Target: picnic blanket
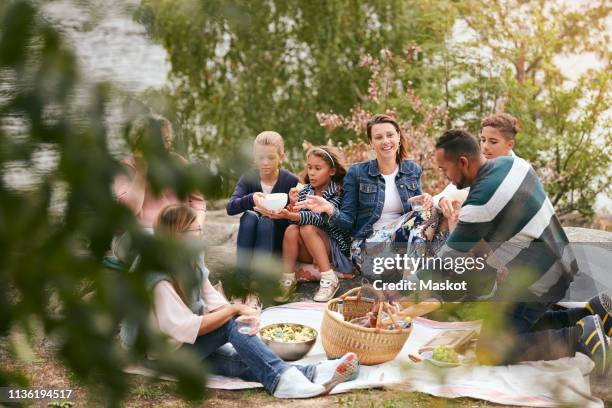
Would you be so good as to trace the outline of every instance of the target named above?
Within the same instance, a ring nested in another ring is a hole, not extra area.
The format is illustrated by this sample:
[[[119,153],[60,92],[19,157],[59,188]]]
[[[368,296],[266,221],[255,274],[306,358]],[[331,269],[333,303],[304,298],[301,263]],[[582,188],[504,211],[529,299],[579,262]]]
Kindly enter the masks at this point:
[[[550,407],[565,404],[593,408],[604,407],[602,400],[591,396],[588,376],[594,365],[588,357],[579,353],[575,357],[556,360],[531,362],[508,366],[467,366],[441,369],[426,362],[414,363],[408,358],[408,354],[416,354],[420,346],[443,331],[462,329],[480,329],[479,322],[465,322],[443,323],[417,317],[413,323],[413,331],[400,353],[393,361],[375,366],[362,366],[358,379],[338,385],[331,394],[347,392],[353,389],[401,386],[408,389],[446,398],[469,397],[500,404],[537,407]],[[268,308],[263,311],[261,318],[262,326],[273,323],[288,322],[305,324],[320,330],[325,304],[300,302]],[[233,390],[261,387],[261,384],[219,376],[210,376],[207,383],[208,388]],[[319,337],[310,352],[294,364],[313,363],[327,359]],[[127,371],[136,374],[151,375],[139,368],[132,368]]]

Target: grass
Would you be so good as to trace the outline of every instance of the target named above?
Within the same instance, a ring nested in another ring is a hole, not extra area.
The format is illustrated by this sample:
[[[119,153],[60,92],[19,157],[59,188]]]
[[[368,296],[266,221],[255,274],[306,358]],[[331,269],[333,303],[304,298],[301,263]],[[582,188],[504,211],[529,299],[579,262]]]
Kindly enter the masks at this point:
[[[334,395],[304,400],[278,400],[261,389],[252,389],[236,391],[211,390],[206,400],[199,403],[189,403],[182,400],[176,393],[176,384],[172,382],[154,380],[139,376],[129,376],[129,391],[123,405],[129,407],[185,407],[202,406],[214,408],[229,408],[249,406],[260,408],[283,408],[289,406],[296,408],[344,407],[348,408],[365,407],[387,408],[404,407],[477,407],[490,406],[485,403],[465,398],[454,400],[434,397],[425,394],[397,389],[393,390],[383,389],[357,390],[348,394]],[[29,378],[33,386],[53,388],[71,388],[76,396],[73,405],[52,404],[48,406],[82,406],[95,407],[104,405],[100,393],[90,392],[67,370],[60,364],[50,352],[43,349],[37,350],[37,358],[28,362],[19,361],[9,356],[7,343],[0,339],[0,358],[5,369],[19,371]]]
[[[436,397],[422,393],[409,391],[400,387],[392,389],[378,389],[356,390],[346,394],[334,395],[304,400],[277,400],[261,389],[253,389],[237,391],[210,390],[208,397],[205,401],[198,403],[187,403],[177,395],[175,382],[159,381],[139,376],[129,376],[129,391],[123,405],[129,407],[185,407],[202,406],[214,408],[228,408],[250,406],[257,408],[283,408],[289,406],[293,408],[321,408],[325,407],[368,408],[434,407],[439,408],[451,407],[470,408],[499,406],[494,404],[467,398],[448,399]],[[74,405],[58,404],[49,406],[61,407],[80,406],[95,407],[104,405],[103,395],[97,390],[89,390],[69,371],[62,366],[48,347],[34,347],[34,355],[27,361],[17,359],[13,357],[6,338],[0,338],[0,359],[3,369],[21,372],[36,387],[72,389],[75,396]],[[602,380],[592,380],[592,390],[605,400],[605,408],[612,408],[612,376]]]

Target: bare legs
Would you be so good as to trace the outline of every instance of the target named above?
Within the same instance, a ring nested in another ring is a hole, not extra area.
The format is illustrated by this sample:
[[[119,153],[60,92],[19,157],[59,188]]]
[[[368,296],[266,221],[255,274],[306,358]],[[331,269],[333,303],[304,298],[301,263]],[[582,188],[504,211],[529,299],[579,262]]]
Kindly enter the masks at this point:
[[[314,261],[317,265],[320,271],[327,271],[332,268],[330,260],[330,246],[329,239],[326,233],[313,225],[300,226],[300,236],[308,252],[312,257]]]
[[[312,225],[306,225],[302,226],[294,225],[290,225],[285,232],[283,243],[283,261],[286,273],[292,273],[297,261],[307,263],[316,263],[320,271],[325,271],[331,269],[329,240],[326,233],[320,229]]]
[[[318,302],[323,302],[331,299],[338,289],[338,279],[332,267],[330,259],[331,253],[330,242],[326,233],[319,228],[313,225],[306,225],[302,226],[290,225],[285,232],[283,243],[283,259],[285,271],[281,284],[284,290],[284,299],[288,298],[287,294],[295,287],[296,281],[293,270],[297,261],[308,263],[315,263],[321,272],[321,278],[319,290],[315,295],[313,299]]]

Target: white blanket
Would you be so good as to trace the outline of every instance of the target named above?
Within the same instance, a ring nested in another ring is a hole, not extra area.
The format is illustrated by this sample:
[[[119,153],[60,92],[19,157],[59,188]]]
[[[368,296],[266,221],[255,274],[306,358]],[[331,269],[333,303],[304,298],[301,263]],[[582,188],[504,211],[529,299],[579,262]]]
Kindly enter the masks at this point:
[[[562,403],[585,407],[603,407],[603,402],[591,396],[588,375],[593,367],[593,363],[586,355],[578,354],[572,358],[565,358],[554,361],[540,361],[507,366],[477,366],[439,369],[426,362],[414,363],[408,358],[408,354],[416,354],[419,347],[430,339],[444,330],[464,328],[479,328],[478,322],[456,323],[442,323],[419,318],[414,321],[413,330],[405,345],[394,361],[375,366],[362,366],[359,376],[356,380],[341,384],[334,389],[332,393],[340,393],[359,388],[370,388],[402,384],[413,390],[437,396],[450,398],[469,397],[501,404],[540,407],[548,407],[557,406]],[[266,309],[262,314],[262,326],[270,323],[289,322],[306,324],[318,330],[322,321],[324,305],[313,303],[295,303]],[[209,388],[228,389],[239,389],[261,387],[259,383],[250,383],[237,379],[216,376],[212,376],[207,384]],[[313,348],[304,359],[295,364],[314,363],[326,359],[320,337]]]
[[[565,358],[553,361],[539,361],[507,366],[470,366],[440,369],[427,362],[415,363],[408,358],[408,354],[416,354],[421,345],[445,330],[460,329],[479,329],[479,322],[444,323],[418,318],[413,323],[413,330],[402,350],[394,360],[377,366],[362,366],[358,379],[338,385],[332,394],[346,392],[352,389],[397,386],[445,398],[467,397],[484,400],[499,404],[538,407],[552,407],[564,404],[592,408],[604,408],[603,402],[591,395],[588,375],[595,364],[586,356],[579,353],[574,358]],[[319,330],[323,316],[324,305],[313,303],[294,303],[266,309],[262,314],[262,325],[283,322],[303,323]],[[235,390],[261,387],[260,383],[248,382],[239,379],[213,375],[208,378],[208,388]],[[319,337],[309,353],[295,364],[315,363],[327,359]],[[156,377],[155,372],[140,366],[133,366],[126,369],[127,373]],[[174,378],[161,377],[168,381]]]

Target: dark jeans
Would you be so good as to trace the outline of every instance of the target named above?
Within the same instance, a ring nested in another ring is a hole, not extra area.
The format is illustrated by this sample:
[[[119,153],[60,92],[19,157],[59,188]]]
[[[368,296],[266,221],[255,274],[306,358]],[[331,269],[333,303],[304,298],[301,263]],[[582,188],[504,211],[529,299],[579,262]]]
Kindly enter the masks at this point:
[[[504,329],[494,328],[492,322],[484,321],[483,326],[483,338],[494,339],[499,339],[500,345],[504,343],[504,338],[509,340],[501,354],[501,364],[510,364],[522,361],[549,360],[572,356],[575,354],[581,331],[576,325],[577,321],[590,314],[586,309],[550,310],[550,305],[542,303],[526,303],[520,302],[515,304],[500,317],[506,322]]]
[[[248,381],[260,382],[268,392],[273,393],[283,372],[291,367],[272,352],[262,341],[259,337],[239,333],[234,318],[214,331],[198,337],[194,344],[183,344],[183,348],[192,350],[200,356],[202,360],[208,364],[213,373],[229,377],[236,377]],[[315,373],[315,365],[309,365],[303,366],[295,365],[309,380],[313,380]]]
[[[282,247],[282,240],[287,224],[284,220],[273,220],[267,217],[261,215],[254,211],[249,210],[244,212],[240,220],[240,224],[237,239],[237,265],[239,269],[248,270],[250,266],[254,253],[265,254],[269,254],[280,251]]]

